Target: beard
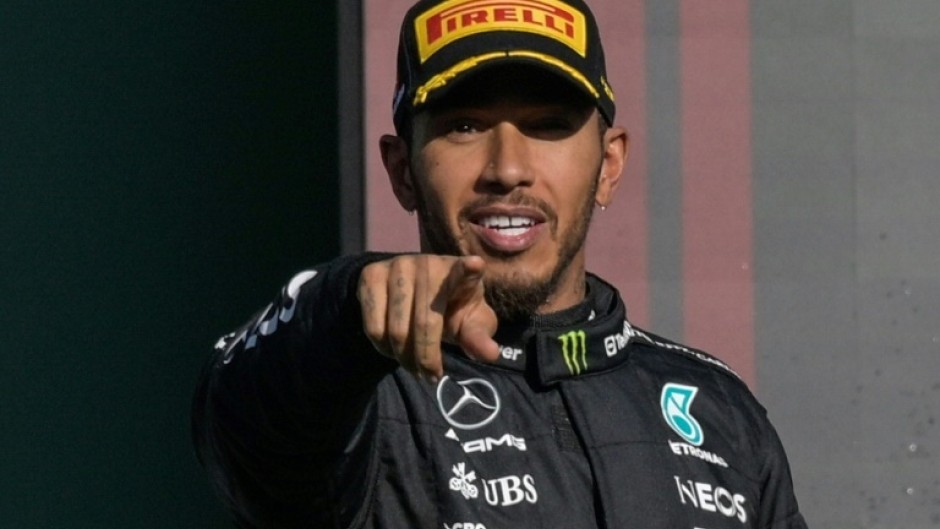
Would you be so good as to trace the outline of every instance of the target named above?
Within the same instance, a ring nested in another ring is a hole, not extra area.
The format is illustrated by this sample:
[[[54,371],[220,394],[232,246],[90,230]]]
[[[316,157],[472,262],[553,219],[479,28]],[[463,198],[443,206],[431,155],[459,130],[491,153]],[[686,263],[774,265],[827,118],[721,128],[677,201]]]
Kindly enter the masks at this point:
[[[598,165],[588,193],[583,198],[571,225],[562,233],[558,233],[558,218],[553,209],[545,202],[515,190],[507,195],[488,195],[464,207],[458,218],[467,219],[466,211],[496,203],[508,205],[536,207],[546,215],[552,238],[560,241],[555,267],[547,277],[537,277],[521,267],[512,267],[512,273],[499,275],[486,274],[483,281],[486,301],[494,311],[501,322],[526,320],[537,314],[539,308],[549,301],[577,254],[582,250],[592,218],[594,201],[601,169]],[[422,236],[432,252],[443,255],[463,256],[459,242],[462,237],[452,232],[440,202],[420,188],[416,192],[416,205]],[[516,259],[516,255],[496,255],[510,265]]]

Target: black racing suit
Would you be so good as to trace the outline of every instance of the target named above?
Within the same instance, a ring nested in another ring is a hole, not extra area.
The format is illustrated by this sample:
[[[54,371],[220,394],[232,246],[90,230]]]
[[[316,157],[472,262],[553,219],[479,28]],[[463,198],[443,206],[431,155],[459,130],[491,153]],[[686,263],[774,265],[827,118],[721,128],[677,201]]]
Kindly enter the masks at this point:
[[[239,331],[221,339],[202,377],[194,401],[194,436],[200,458],[242,527],[453,529],[628,529],[806,528],[794,497],[786,456],[762,408],[735,374],[717,359],[644,332],[627,322],[623,302],[614,288],[590,275],[586,301],[560,313],[537,317],[525,325],[501,325],[496,335],[502,356],[494,366],[471,361],[455,347],[444,345],[444,376],[438,384],[421,381],[376,352],[363,333],[355,288],[363,264],[386,256],[371,254],[337,260],[295,277],[276,301]]]

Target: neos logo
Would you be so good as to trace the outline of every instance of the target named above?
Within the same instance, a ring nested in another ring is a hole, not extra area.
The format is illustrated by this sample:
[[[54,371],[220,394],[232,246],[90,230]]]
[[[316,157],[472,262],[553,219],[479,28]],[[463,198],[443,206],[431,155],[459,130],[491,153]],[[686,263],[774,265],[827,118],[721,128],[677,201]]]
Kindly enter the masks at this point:
[[[732,492],[723,487],[692,480],[683,480],[678,476],[674,476],[678,491],[680,500],[683,505],[691,505],[696,508],[707,512],[718,513],[729,518],[735,518],[742,523],[747,523],[748,515],[746,504],[747,500],[744,495]]]
[[[457,523],[450,525],[444,523],[444,529],[486,529],[485,525],[477,523],[469,523],[463,522],[465,523]]]
[[[704,441],[704,436],[698,421],[690,414],[690,408],[699,388],[670,383],[664,386],[661,395],[661,405],[663,416],[669,426],[684,439],[694,446],[701,446]]]
[[[479,378],[475,378],[462,381],[453,380],[448,376],[444,376],[439,383],[436,394],[440,412],[450,425],[463,430],[472,430],[480,428],[492,422],[499,413],[501,406],[500,398],[495,388],[489,381]]]

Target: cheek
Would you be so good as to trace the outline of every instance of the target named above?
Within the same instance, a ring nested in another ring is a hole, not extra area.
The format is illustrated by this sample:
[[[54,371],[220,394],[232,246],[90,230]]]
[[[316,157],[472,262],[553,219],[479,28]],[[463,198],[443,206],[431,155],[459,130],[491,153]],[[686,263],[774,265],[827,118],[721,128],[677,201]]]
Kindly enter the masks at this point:
[[[426,228],[439,234],[448,233],[448,237],[464,238],[462,232],[467,228],[461,225],[459,214],[462,205],[459,191],[443,179],[436,179],[432,177],[424,181],[420,191],[427,210],[428,218]]]
[[[422,187],[426,197],[438,205],[438,212],[444,214],[447,218],[449,223],[454,222],[461,208],[474,198],[473,193],[475,179],[466,162],[459,159],[449,160],[442,160],[438,159],[426,166],[425,176]]]
[[[549,188],[559,214],[566,218],[581,211],[585,202],[589,201],[593,203],[600,169],[599,159],[582,156],[573,156],[559,159],[547,169],[546,184]]]

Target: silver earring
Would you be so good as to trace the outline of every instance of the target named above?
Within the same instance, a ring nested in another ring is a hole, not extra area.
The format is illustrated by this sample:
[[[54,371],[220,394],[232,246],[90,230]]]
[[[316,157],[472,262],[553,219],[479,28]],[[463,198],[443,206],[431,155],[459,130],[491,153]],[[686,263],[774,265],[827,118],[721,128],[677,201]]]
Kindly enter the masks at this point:
[[[415,215],[415,211],[413,210],[408,210],[408,215],[413,217]]]
[[[601,205],[600,208],[600,209],[602,212],[606,211],[607,207],[605,205]]]

